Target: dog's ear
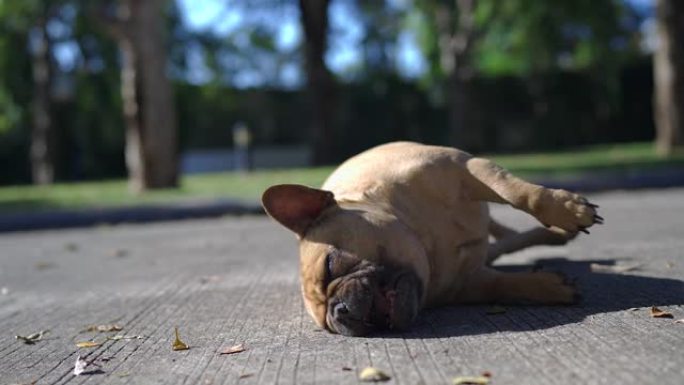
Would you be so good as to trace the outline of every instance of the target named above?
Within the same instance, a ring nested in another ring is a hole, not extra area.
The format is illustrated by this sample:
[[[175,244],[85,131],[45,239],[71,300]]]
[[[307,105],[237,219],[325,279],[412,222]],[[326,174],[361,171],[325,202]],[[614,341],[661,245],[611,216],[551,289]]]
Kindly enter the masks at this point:
[[[334,196],[332,192],[312,188],[301,185],[290,184],[274,185],[267,189],[262,196],[262,204],[267,214],[286,227],[293,231],[301,238],[313,221],[316,220],[323,210],[335,204]]]

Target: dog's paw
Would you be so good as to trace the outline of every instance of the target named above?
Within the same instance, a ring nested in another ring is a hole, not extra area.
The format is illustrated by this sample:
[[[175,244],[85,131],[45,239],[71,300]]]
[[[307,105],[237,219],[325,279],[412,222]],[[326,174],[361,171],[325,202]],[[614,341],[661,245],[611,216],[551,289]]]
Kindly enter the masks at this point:
[[[530,299],[537,303],[546,304],[572,304],[577,303],[580,299],[580,295],[577,290],[575,283],[567,278],[564,274],[553,272],[538,271],[533,273],[536,291]]]
[[[598,205],[593,204],[581,195],[575,194],[565,190],[555,189],[546,189],[542,190],[533,213],[546,227],[553,226],[561,229],[570,233],[576,233],[579,231],[589,233],[587,228],[595,224],[603,224],[603,218],[597,214]]]

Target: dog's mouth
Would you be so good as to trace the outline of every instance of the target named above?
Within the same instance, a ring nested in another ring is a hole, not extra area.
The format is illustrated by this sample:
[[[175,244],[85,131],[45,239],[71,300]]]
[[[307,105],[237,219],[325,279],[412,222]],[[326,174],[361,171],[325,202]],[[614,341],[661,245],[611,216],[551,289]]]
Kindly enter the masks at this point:
[[[352,336],[361,336],[375,331],[388,330],[406,330],[413,321],[418,311],[421,292],[422,288],[415,274],[407,271],[383,276],[350,277],[346,282],[340,284],[335,294],[329,300],[326,318],[326,322],[330,330],[340,334]]]

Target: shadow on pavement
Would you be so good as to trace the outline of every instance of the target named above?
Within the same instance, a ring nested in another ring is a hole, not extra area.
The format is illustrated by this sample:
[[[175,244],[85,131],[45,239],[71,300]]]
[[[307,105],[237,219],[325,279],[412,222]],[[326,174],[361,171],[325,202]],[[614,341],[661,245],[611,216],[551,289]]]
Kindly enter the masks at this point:
[[[647,277],[630,273],[596,273],[591,271],[590,264],[614,265],[616,260],[573,261],[562,258],[536,260],[535,266],[542,266],[544,270],[558,271],[577,279],[577,286],[583,297],[579,304],[570,306],[507,306],[504,314],[486,314],[490,306],[451,306],[423,311],[413,328],[408,332],[399,334],[389,333],[377,334],[370,337],[401,338],[436,338],[493,333],[504,331],[533,331],[581,322],[591,315],[624,311],[635,312],[634,316],[650,318],[649,310],[651,306],[665,307],[684,304],[684,281],[667,278]],[[495,266],[499,269],[507,271],[529,270],[532,266]]]

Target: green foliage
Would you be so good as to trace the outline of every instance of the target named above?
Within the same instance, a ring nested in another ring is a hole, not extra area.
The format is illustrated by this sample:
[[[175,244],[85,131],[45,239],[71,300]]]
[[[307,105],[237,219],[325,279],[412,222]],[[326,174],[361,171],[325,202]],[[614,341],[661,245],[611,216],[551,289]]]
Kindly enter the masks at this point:
[[[527,0],[479,0],[475,10],[476,40],[472,63],[479,72],[488,75],[526,75],[560,69],[578,70],[609,65],[627,56],[636,54],[632,30],[627,27],[633,24],[634,17],[622,0],[567,0],[549,1]],[[430,63],[428,78],[438,79],[442,76],[439,64],[438,33],[433,16],[437,7],[447,7],[455,1],[416,0],[415,7],[411,13],[409,26],[415,30],[421,49]],[[458,9],[452,9],[454,31],[458,28],[457,19]]]
[[[21,111],[19,107],[15,104],[11,97],[4,89],[0,89],[0,136],[16,126],[20,119]]]

